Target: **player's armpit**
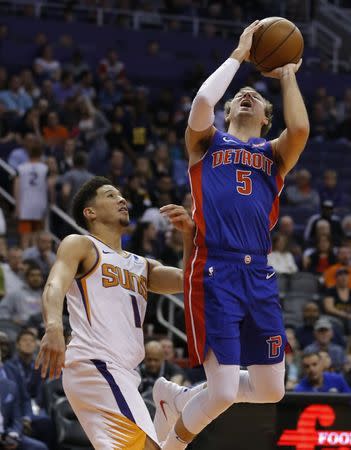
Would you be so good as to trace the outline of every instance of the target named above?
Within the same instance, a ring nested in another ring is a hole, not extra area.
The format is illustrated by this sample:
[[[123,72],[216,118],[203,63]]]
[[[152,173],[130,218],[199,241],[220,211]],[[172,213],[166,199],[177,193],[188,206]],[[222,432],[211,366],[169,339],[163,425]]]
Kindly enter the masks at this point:
[[[202,157],[207,150],[216,131],[216,128],[212,125],[206,129],[202,131],[197,131],[193,130],[189,125],[186,130],[185,135],[186,148],[189,155],[189,162],[190,166],[196,164]]]
[[[148,291],[159,294],[173,294],[183,292],[183,271],[177,268],[163,265],[159,262],[151,259],[147,259],[149,265],[148,282]]]
[[[287,174],[296,164],[306,144],[308,137],[308,129],[301,129],[301,131],[289,132],[288,129],[285,129],[278,138],[271,141],[270,142],[272,146],[274,159],[279,168],[280,175],[284,178]]]

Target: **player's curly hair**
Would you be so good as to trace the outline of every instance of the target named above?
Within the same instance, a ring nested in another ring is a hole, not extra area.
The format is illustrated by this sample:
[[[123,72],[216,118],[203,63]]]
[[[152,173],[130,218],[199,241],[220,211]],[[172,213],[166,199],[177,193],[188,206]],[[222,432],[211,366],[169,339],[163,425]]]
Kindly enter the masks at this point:
[[[94,200],[97,194],[97,189],[105,185],[112,185],[111,181],[107,178],[99,176],[96,176],[82,185],[82,186],[76,194],[73,199],[72,204],[72,215],[76,223],[81,227],[88,230],[88,223],[85,217],[83,212],[86,207]]]
[[[262,96],[263,99],[265,103],[265,114],[268,120],[267,124],[262,126],[261,131],[261,137],[262,137],[266,136],[270,129],[272,125],[273,113],[273,106],[271,102]],[[231,106],[232,99],[227,100],[224,106],[225,119],[226,131],[228,130],[229,126],[229,117]],[[253,90],[259,93],[259,92],[249,86],[246,86],[242,88],[238,91],[240,92],[247,89]]]

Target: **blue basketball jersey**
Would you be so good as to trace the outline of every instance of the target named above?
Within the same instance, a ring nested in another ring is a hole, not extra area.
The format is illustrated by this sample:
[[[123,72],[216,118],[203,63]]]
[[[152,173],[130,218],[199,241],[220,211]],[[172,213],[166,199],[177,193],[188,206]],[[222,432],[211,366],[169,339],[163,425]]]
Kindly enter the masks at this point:
[[[227,133],[217,130],[212,140],[208,150],[200,161],[191,167],[189,171],[194,205],[194,220],[197,226],[196,244],[200,247],[239,251],[248,253],[265,255],[271,251],[270,231],[277,222],[279,211],[279,195],[283,187],[283,180],[274,161],[271,144],[263,138],[251,138],[246,143]]]

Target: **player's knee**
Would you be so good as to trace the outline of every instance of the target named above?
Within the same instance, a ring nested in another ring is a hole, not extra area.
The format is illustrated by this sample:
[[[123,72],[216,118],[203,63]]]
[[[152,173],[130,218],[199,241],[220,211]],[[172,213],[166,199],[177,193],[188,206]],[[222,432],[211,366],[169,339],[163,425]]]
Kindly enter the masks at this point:
[[[214,396],[214,400],[218,408],[222,411],[226,410],[227,409],[235,402],[237,394],[237,390],[233,389],[229,389],[225,386],[221,386],[216,392]]]
[[[265,403],[276,403],[282,400],[285,394],[285,389],[284,384],[276,383],[278,384],[267,385],[269,386],[266,385],[264,389],[262,389],[260,397],[260,402]]]

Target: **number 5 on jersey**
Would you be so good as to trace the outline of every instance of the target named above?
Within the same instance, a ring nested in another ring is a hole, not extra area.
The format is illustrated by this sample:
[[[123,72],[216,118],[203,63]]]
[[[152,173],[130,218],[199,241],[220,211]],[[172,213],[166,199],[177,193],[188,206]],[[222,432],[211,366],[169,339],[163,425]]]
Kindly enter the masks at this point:
[[[251,173],[251,171],[245,170],[237,170],[236,173],[236,180],[237,184],[236,188],[238,193],[242,195],[250,195],[252,192],[252,181],[250,177]]]

